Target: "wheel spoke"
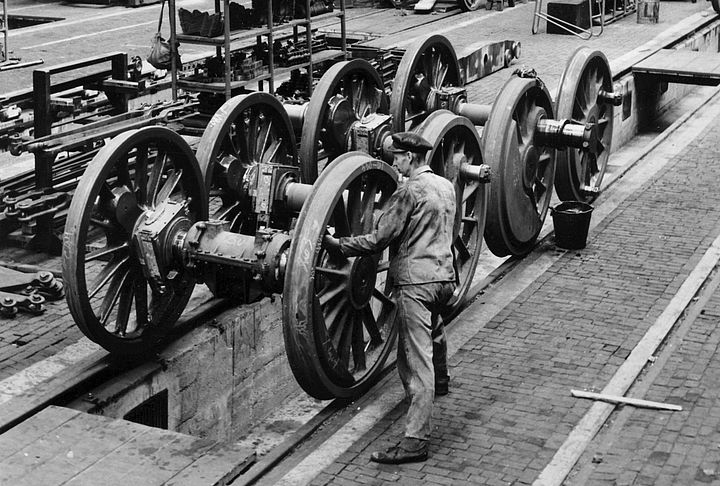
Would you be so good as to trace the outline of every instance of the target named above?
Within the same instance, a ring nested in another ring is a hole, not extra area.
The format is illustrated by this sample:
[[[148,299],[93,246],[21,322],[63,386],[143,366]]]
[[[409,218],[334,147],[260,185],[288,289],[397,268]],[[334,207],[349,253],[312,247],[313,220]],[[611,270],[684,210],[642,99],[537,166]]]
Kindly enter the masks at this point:
[[[266,122],[263,126],[263,130],[262,134],[261,143],[258,148],[258,153],[264,155],[267,150],[270,146],[273,138],[274,128],[273,120],[266,115],[265,120]],[[260,157],[258,161],[263,161],[265,157]]]
[[[353,313],[352,324],[352,339],[351,343],[354,366],[353,371],[355,373],[366,370],[365,343],[363,328],[360,317],[355,313]]]
[[[115,223],[108,220],[102,220],[95,218],[90,218],[90,223],[94,226],[101,228],[107,231],[116,231],[119,229],[119,225],[115,224]]]
[[[325,325],[327,328],[327,333],[333,343],[333,346],[337,349],[339,338],[339,334],[343,331],[346,321],[342,318],[348,311],[348,303],[347,299],[342,299],[331,306],[323,310],[325,318]]]
[[[465,185],[464,190],[463,188],[462,204],[466,203],[470,197],[474,195],[479,187],[480,183],[476,181],[472,181],[471,183]]]
[[[342,317],[344,324],[340,333],[339,340],[336,345],[336,349],[342,364],[346,370],[349,366],[350,354],[353,334],[353,330],[355,318],[355,314],[353,313],[346,307],[347,310]]]
[[[373,290],[373,296],[379,300],[385,305],[387,305],[394,306],[395,304],[392,300],[392,299],[382,292],[376,288],[376,289]]]
[[[315,268],[317,272],[328,276],[333,277],[347,278],[347,272],[333,268],[320,266],[316,266]]]
[[[133,298],[134,282],[132,278],[130,282],[125,282],[121,285],[117,312],[115,334],[124,335],[126,334],[132,307]]]
[[[132,181],[129,170],[128,157],[126,153],[125,156],[119,162],[116,168],[118,181],[123,185],[127,186],[128,188],[132,189]]]
[[[102,268],[92,285],[88,290],[88,297],[89,299],[93,298],[104,285],[126,267],[129,259],[126,255],[125,257],[111,261]]]
[[[535,202],[540,201],[547,191],[547,187],[541,178],[535,177],[534,192]]]
[[[378,186],[376,181],[371,178],[367,181],[367,185],[362,197],[362,204],[363,208],[362,215],[362,232],[365,233],[372,231],[374,224],[374,215]]]
[[[227,154],[246,160],[248,160],[247,156],[246,141],[246,135],[243,129],[245,126],[238,127],[237,123],[232,123],[228,129],[228,133],[226,137],[226,141],[229,146]],[[242,112],[239,117],[240,123],[243,123],[245,112]],[[221,159],[223,154],[219,152],[217,159]]]
[[[115,306],[126,284],[129,273],[129,269],[124,269],[123,273],[116,273],[112,278],[110,284],[100,307],[100,314],[98,317],[100,322],[103,327],[106,327],[107,322],[110,317]]]
[[[590,172],[589,176],[593,176],[599,172],[599,168],[597,162],[597,157],[595,156],[589,155],[588,171]]]
[[[380,262],[378,262],[376,270],[376,274],[378,274],[382,272],[388,271],[389,267],[389,260],[385,260]]]
[[[177,185],[181,179],[183,173],[182,169],[178,170],[170,170],[167,179],[157,194],[155,204],[156,206],[164,201],[169,198],[171,194],[175,191]]]
[[[344,199],[341,194],[337,202],[333,212],[333,220],[336,233],[336,236],[350,236],[350,225]]]
[[[371,306],[365,306],[362,310],[362,320],[366,330],[367,330],[370,337],[370,346],[377,346],[383,343],[383,339],[378,326],[376,318],[373,314]]]
[[[137,328],[139,329],[144,327],[149,323],[148,306],[148,284],[141,272],[137,272],[134,281],[134,293],[136,317]]]
[[[167,153],[163,152],[158,154],[153,165],[152,166],[147,186],[146,201],[152,204],[153,209],[156,201],[156,196],[158,192],[163,172],[164,172],[167,161]]]
[[[455,240],[454,246],[457,251],[456,258],[462,263],[470,259],[472,256],[466,244],[461,237],[457,236]]]
[[[334,299],[343,294],[347,287],[347,286],[343,284],[341,285],[336,285],[329,289],[324,291],[318,295],[319,303],[324,307],[330,303]]]
[[[361,197],[361,181],[359,180],[352,183],[348,189],[348,198],[347,209],[351,234],[356,235],[363,234],[365,233],[363,225],[363,209]]]
[[[112,246],[107,246],[103,248],[96,250],[90,252],[85,255],[85,263],[92,261],[104,258],[108,256],[112,256],[125,255],[128,251],[130,245],[126,241],[119,244]]]
[[[147,189],[148,165],[148,145],[143,145],[138,147],[135,161],[134,184],[134,191],[139,205],[142,206],[147,204],[146,193]]]

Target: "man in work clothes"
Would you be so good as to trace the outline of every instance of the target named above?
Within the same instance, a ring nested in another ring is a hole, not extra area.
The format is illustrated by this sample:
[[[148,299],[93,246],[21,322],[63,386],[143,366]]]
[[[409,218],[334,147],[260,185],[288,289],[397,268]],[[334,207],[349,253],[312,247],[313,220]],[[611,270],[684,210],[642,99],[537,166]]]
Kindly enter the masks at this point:
[[[387,208],[377,221],[375,230],[369,234],[337,239],[329,235],[324,238],[326,246],[339,250],[346,256],[368,255],[377,253],[392,245],[389,279],[393,285],[393,295],[398,307],[397,322],[399,339],[397,358],[398,371],[410,404],[407,414],[405,437],[399,444],[385,451],[372,453],[371,461],[393,464],[421,461],[427,459],[434,394],[443,395],[448,393],[448,379],[446,357],[447,350],[443,323],[438,315],[457,287],[451,248],[455,215],[455,191],[451,182],[433,173],[426,160],[426,152],[433,148],[425,139],[410,131],[392,135],[393,142],[390,149],[394,154],[393,166],[407,179],[390,198]]]

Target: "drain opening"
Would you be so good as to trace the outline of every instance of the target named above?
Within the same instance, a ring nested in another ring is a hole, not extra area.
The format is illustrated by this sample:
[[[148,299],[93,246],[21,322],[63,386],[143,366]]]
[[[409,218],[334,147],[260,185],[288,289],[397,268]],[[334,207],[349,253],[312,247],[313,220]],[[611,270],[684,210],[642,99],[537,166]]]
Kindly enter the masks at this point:
[[[152,427],[164,429],[168,429],[168,390],[163,391],[151,397],[125,414],[123,419],[136,423]]]
[[[42,24],[65,20],[64,18],[18,15],[8,14],[8,29],[11,30],[24,28]]]

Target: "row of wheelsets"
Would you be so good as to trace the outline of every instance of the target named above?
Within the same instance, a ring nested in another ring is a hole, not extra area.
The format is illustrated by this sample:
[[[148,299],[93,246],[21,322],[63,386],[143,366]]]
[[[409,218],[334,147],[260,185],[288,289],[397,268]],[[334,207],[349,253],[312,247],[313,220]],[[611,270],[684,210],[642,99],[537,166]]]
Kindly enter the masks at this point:
[[[204,282],[216,296],[231,296],[241,305],[269,293],[283,293],[283,323],[286,352],[295,378],[307,393],[321,399],[354,396],[364,392],[377,378],[395,343],[395,308],[386,279],[390,256],[389,251],[368,257],[346,258],[323,249],[322,238],[326,232],[341,236],[369,233],[399,183],[388,148],[392,132],[414,130],[434,145],[427,158],[433,170],[453,182],[458,200],[454,247],[460,284],[450,304],[451,314],[459,310],[472,281],[484,238],[495,255],[526,255],[534,245],[547,212],[554,182],[560,198],[590,200],[597,195],[610,149],[614,105],[618,102],[607,60],[601,52],[580,48],[568,62],[555,104],[538,76],[522,73],[511,76],[491,106],[470,104],[462,85],[455,52],[445,37],[433,36],[404,54],[390,94],[385,91],[379,74],[363,59],[336,63],[321,78],[309,102],[302,105],[284,104],[266,92],[237,96],[225,103],[210,121],[195,151],[181,135],[158,125],[125,132],[109,141],[90,162],[72,200],[63,241],[63,269],[69,308],[82,332],[115,355],[142,355],[158,344],[183,312],[196,282]]]

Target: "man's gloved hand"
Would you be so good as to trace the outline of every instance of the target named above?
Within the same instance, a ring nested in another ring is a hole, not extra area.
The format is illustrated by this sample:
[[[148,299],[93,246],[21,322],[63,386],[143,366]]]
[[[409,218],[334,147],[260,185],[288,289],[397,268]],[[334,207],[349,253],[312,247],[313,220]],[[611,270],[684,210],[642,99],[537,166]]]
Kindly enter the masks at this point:
[[[327,250],[340,253],[341,251],[340,243],[339,239],[332,236],[327,232],[323,237],[323,245]]]

